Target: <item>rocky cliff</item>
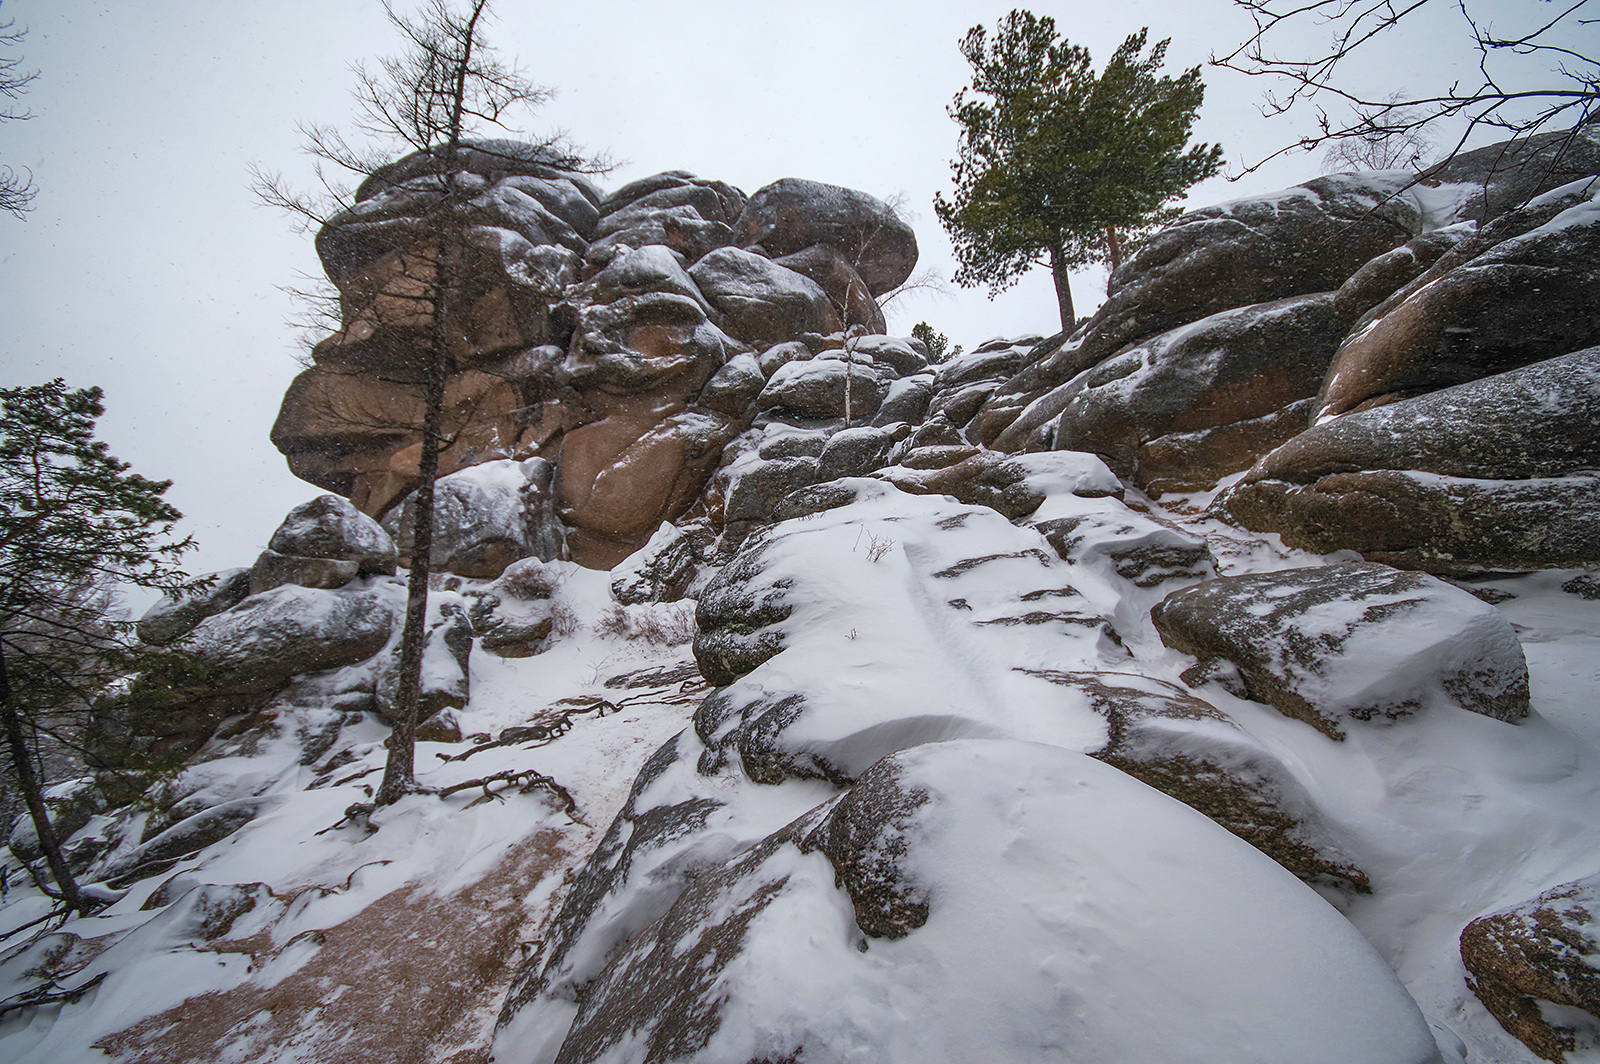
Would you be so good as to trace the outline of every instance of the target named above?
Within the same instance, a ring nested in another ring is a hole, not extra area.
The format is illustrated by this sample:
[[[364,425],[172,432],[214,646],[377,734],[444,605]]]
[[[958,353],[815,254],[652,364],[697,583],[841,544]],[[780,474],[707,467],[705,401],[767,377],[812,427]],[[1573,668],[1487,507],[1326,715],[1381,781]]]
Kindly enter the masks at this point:
[[[144,617],[141,637],[185,649],[203,669],[119,725],[184,766],[120,809],[81,784],[60,792],[75,864],[107,905],[97,916],[20,931],[0,957],[0,1040],[13,1060],[799,1061],[1580,1061],[1600,1044],[1600,933],[1591,910],[1600,862],[1600,720],[1592,708],[1600,625],[1594,429],[1600,417],[1600,142],[1579,136],[1469,154],[1427,175],[1352,172],[1188,213],[1150,240],[1111,278],[1106,305],[1069,335],[997,339],[938,364],[917,341],[886,336],[876,301],[911,273],[916,239],[882,202],[854,190],[789,178],[752,193],[677,171],[602,192],[514,144],[474,145],[445,178],[406,158],[375,173],[317,241],[343,316],[287,395],[272,438],[299,475],[329,492],[292,511],[254,563]],[[451,360],[419,765],[433,793],[350,818],[377,778],[392,700],[428,318],[403,291],[430,269],[419,219],[444,179],[474,195],[459,219],[472,259],[452,288]],[[25,885],[0,913],[19,930],[49,905]],[[22,825],[12,833],[13,884],[38,845]]]

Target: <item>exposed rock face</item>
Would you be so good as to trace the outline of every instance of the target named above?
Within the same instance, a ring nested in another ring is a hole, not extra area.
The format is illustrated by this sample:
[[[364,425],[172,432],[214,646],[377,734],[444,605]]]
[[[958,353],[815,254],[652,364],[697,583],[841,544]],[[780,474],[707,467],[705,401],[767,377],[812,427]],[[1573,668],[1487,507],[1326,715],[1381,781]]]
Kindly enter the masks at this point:
[[[1592,124],[1574,129],[1535,135],[1515,144],[1495,144],[1458,155],[1423,172],[1421,181],[1430,185],[1463,185],[1466,198],[1460,215],[1482,223],[1520,206],[1541,193],[1600,172],[1600,136]]]
[[[1250,697],[1269,703],[1335,738],[1342,738],[1350,722],[1400,718],[1436,704],[1449,704],[1511,722],[1528,714],[1528,669],[1514,632],[1495,608],[1436,578],[1368,563],[1346,563],[1284,572],[1217,579],[1173,593],[1151,615],[1166,644],[1201,658],[1200,678],[1209,662],[1225,660],[1238,667]]]
[[[433,570],[482,579],[495,579],[512,563],[527,556],[547,560],[561,555],[563,530],[553,513],[551,464],[539,458],[519,463],[509,460],[483,463],[435,481],[432,556]],[[391,527],[404,557],[411,550],[414,500],[409,499],[385,520]]]
[[[359,662],[375,654],[389,641],[394,613],[388,601],[371,592],[333,592],[292,586],[276,588],[245,600],[235,607],[205,620],[193,633],[188,652],[212,674],[211,686],[217,691],[268,692],[280,686],[292,676]]]
[[[1117,273],[1107,306],[1069,336],[1000,338],[936,366],[920,343],[885,335],[875,298],[910,272],[916,243],[887,207],[861,193],[791,178],[754,194],[676,170],[604,194],[537,151],[470,145],[443,176],[417,156],[381,170],[318,243],[347,317],[288,395],[276,435],[297,470],[336,491],[294,512],[251,572],[238,570],[224,596],[159,607],[142,624],[158,640],[189,630],[205,680],[175,682],[144,727],[197,759],[129,836],[77,839],[74,859],[131,882],[212,846],[243,848],[308,817],[261,816],[279,800],[359,804],[383,756],[374,736],[395,710],[400,580],[387,575],[411,550],[426,295],[437,273],[417,221],[449,186],[469,192],[463,271],[451,277],[452,337],[422,688],[425,741],[471,745],[427,764],[429,786],[484,788],[454,804],[418,798],[336,827],[363,861],[292,882],[344,884],[329,905],[389,896],[406,847],[447,834],[449,875],[504,868],[472,889],[505,948],[537,938],[506,998],[498,1040],[432,1054],[536,1063],[648,1059],[758,1063],[871,1056],[889,1063],[1182,1060],[1427,1063],[1451,1058],[1455,1024],[1475,1059],[1522,1059],[1464,987],[1449,951],[1463,924],[1462,954],[1479,997],[1511,1034],[1550,1059],[1594,1043],[1592,880],[1505,905],[1586,869],[1599,769],[1556,719],[1578,688],[1517,638],[1544,639],[1540,609],[1584,617],[1596,580],[1578,572],[1452,584],[1376,562],[1447,572],[1600,564],[1594,509],[1600,351],[1589,336],[1594,190],[1521,173],[1419,190],[1398,174],[1340,175],[1186,215]],[[189,945],[227,933],[298,943],[284,888],[178,880],[147,895]],[[565,848],[547,880],[485,854],[533,825]],[[690,613],[697,629],[657,644],[635,621]],[[258,748],[275,750],[273,770],[229,775]],[[1370,939],[1429,1013],[1440,1050]],[[1160,493],[1203,491],[1237,475],[1213,506]],[[652,747],[609,831],[599,822]],[[340,971],[320,1008],[370,976]],[[183,1028],[157,1016],[139,1039]],[[452,913],[418,887],[430,920]],[[1282,533],[1251,537],[1218,518]]]
[[[191,631],[204,619],[234,606],[250,594],[251,578],[250,569],[232,569],[207,576],[212,583],[205,590],[186,595],[165,598],[149,609],[138,621],[137,634],[142,642],[152,645],[164,645],[174,641]]]
[[[1126,349],[1086,371],[1027,408],[1012,429],[1026,432],[1037,419],[1055,417],[1054,448],[1099,453],[1122,475],[1152,488],[1203,487],[1252,465],[1257,455],[1294,436],[1305,426],[1307,402],[1321,386],[1334,350],[1349,324],[1337,314],[1332,293],[1319,293],[1222,312]]]
[[[1030,445],[1029,429],[1012,424],[1034,399],[1127,346],[1225,310],[1336,289],[1369,260],[1411,240],[1422,229],[1422,216],[1414,197],[1405,194],[1406,179],[1397,174],[1343,174],[1315,179],[1295,188],[1190,212],[1145,242],[1108,282],[1108,299],[1073,335],[1000,387],[974,418],[972,438],[1010,450]]]
[[[1199,811],[1305,880],[1361,891],[1369,890],[1368,876],[1354,866],[1316,808],[1314,802],[1286,765],[1221,711],[1175,685],[1131,674],[1043,671],[1040,676],[1082,694],[1109,723],[1108,742],[1090,754]]]
[[[420,155],[398,161],[363,184],[357,204],[323,227],[318,250],[342,297],[343,327],[314,350],[315,364],[291,386],[272,437],[298,475],[347,498],[374,518],[390,513],[416,486],[431,307],[438,267],[424,237],[423,217],[444,202],[446,184],[468,195],[461,212],[462,260],[452,262],[445,296],[454,310],[443,428],[442,476],[486,462],[542,458],[554,464],[552,542],[583,565],[607,569],[643,544],[663,520],[675,520],[696,504],[726,445],[751,424],[753,399],[768,382],[756,362],[722,374],[742,353],[855,324],[882,331],[875,298],[906,279],[916,259],[915,238],[888,206],[861,192],[794,179],[782,180],[751,198],[725,184],[677,170],[641,179],[604,198],[582,176],[559,170],[548,153],[499,141],[467,144],[452,173],[438,174],[438,161]],[[860,418],[875,413],[884,385],[869,373]],[[448,571],[486,576],[504,561],[477,559]],[[270,558],[263,579],[295,579],[286,565]],[[341,574],[304,571],[298,578],[333,587]]]
[[[1600,190],[1600,179],[1585,179],[1487,227],[1480,237],[1460,245],[1458,250],[1474,250],[1495,237],[1502,238],[1464,263],[1449,254],[1387,301],[1346,340],[1330,368],[1319,399],[1319,418],[1336,415],[1474,380],[1576,350],[1600,340],[1600,208],[1589,197]]]
[[[1600,414],[1600,349],[1591,348],[1498,375],[1338,418],[1310,429],[1268,455],[1217,503],[1219,510],[1248,527],[1281,532],[1288,542],[1324,551],[1353,547],[1369,559],[1439,572],[1600,565],[1594,469],[1600,461],[1592,428]]]
[[[917,244],[911,229],[884,203],[854,190],[802,179],[785,178],[752,195],[736,223],[743,246],[758,246],[773,258],[797,254],[817,245],[833,247],[854,268],[874,296],[885,294],[908,279],[917,259]]]
[[[1600,907],[1600,878],[1592,877],[1553,888],[1523,904],[1476,919],[1461,934],[1461,955],[1475,993],[1505,1028],[1546,1061],[1564,1061],[1567,1053],[1592,1044],[1600,1029],[1600,929],[1596,926]]]

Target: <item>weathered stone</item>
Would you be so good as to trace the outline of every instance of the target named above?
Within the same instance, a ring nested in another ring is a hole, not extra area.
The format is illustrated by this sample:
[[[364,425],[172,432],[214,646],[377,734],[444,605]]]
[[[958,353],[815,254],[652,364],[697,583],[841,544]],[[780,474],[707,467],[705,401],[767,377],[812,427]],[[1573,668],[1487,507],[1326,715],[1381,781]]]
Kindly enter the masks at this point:
[[[287,392],[271,438],[298,477],[348,499],[366,514],[380,517],[415,487],[424,407],[421,385],[375,376],[359,368],[316,365],[299,375]],[[468,465],[519,436],[528,405],[515,383],[502,375],[469,370],[452,376],[447,386],[441,432],[451,444],[440,452],[439,469],[442,476]]]
[[[1364,893],[1371,889],[1368,876],[1353,864],[1305,789],[1281,759],[1215,707],[1172,684],[1128,673],[1037,672],[1039,676],[1080,692],[1110,724],[1107,744],[1092,755],[1199,811],[1309,883]]]
[[[572,289],[567,298],[588,303],[607,304],[627,296],[656,292],[667,292],[693,300],[709,313],[710,306],[673,251],[662,245],[651,245],[619,253],[597,274]]]
[[[323,495],[292,509],[269,541],[268,548],[277,554],[355,562],[362,575],[392,575],[396,568],[396,549],[392,538],[376,521],[361,512],[345,499],[332,495]]]
[[[1541,193],[1600,172],[1600,136],[1591,123],[1568,130],[1533,135],[1521,141],[1504,142],[1450,156],[1446,161],[1422,172],[1420,179],[1424,185],[1462,185],[1466,197],[1459,216],[1484,223],[1520,206]]]
[[[1296,433],[1302,425],[1284,426],[1280,438],[1255,441],[1263,450],[1218,455],[1214,446],[1206,456],[1213,464],[1203,464],[1186,455],[1145,449],[1149,441],[1176,433],[1192,433],[1266,418],[1285,407],[1315,395],[1347,324],[1333,312],[1333,295],[1322,293],[1225,311],[1124,350],[1064,384],[1031,405],[995,443],[1004,450],[1040,423],[1055,421],[1054,448],[1099,453],[1116,472],[1141,484],[1180,481],[1202,486],[1249,467],[1259,456]]]
[[[1312,428],[1271,453],[1215,503],[1219,511],[1249,528],[1282,533],[1289,544],[1322,552],[1352,548],[1372,560],[1438,572],[1584,567],[1600,564],[1600,512],[1592,471],[1600,466],[1593,428],[1600,406],[1600,349],[1592,348],[1491,377],[1341,417]]]
[[[817,284],[826,294],[843,328],[859,326],[871,333],[882,333],[886,326],[882,310],[855,269],[840,251],[828,245],[818,244],[798,252],[774,259],[775,264],[805,276]]]
[[[887,384],[870,363],[849,364],[843,358],[819,358],[785,363],[773,373],[758,398],[758,406],[765,411],[784,407],[804,417],[825,418],[844,417],[846,412],[847,375],[851,421],[866,420],[876,412],[887,391]]]
[[[687,529],[669,524],[664,524],[641,550],[614,569],[611,590],[614,598],[623,605],[676,601],[683,598],[712,540],[711,531],[703,525],[694,525]]]
[[[660,209],[683,205],[695,205],[704,218],[732,224],[743,209],[746,198],[739,190],[722,182],[701,178],[687,171],[678,170],[664,172],[628,183],[607,196],[601,206],[602,213],[610,215],[634,206],[647,206]]]
[[[253,595],[231,609],[205,619],[193,632],[185,652],[209,672],[209,692],[267,692],[277,689],[292,676],[352,664],[373,656],[389,641],[394,611],[387,599],[373,591],[333,592],[289,585]]]
[[[735,226],[742,246],[758,245],[774,258],[791,255],[821,243],[832,247],[856,270],[873,296],[882,295],[907,280],[918,257],[914,233],[887,204],[862,192],[807,180],[785,178],[752,194]]]
[[[333,589],[342,587],[354,580],[360,570],[357,561],[281,554],[268,548],[260,554],[250,571],[250,593],[255,594],[287,584],[316,588]]]
[[[1164,521],[1108,500],[1089,506],[1053,498],[1031,516],[1027,523],[1041,532],[1063,559],[1079,565],[1103,569],[1144,589],[1174,580],[1195,581],[1216,576],[1216,562],[1204,538],[1182,530]]]
[[[818,460],[816,479],[820,481],[834,480],[840,477],[862,476],[886,465],[896,442],[894,433],[884,429],[861,426],[844,429],[830,437]]]
[[[145,613],[138,622],[136,632],[142,642],[152,645],[166,645],[189,633],[204,619],[234,606],[250,594],[250,569],[231,569],[204,577],[212,583],[206,589],[174,597],[165,597]]]
[[[1172,593],[1151,612],[1164,643],[1207,662],[1223,658],[1238,667],[1249,695],[1340,740],[1351,722],[1398,719],[1436,705],[1450,705],[1505,721],[1516,721],[1529,713],[1529,672],[1514,631],[1495,608],[1434,577],[1367,563],[1339,564],[1217,579]]]
[[[547,560],[562,556],[562,529],[550,502],[553,467],[542,458],[519,462],[508,460],[482,463],[441,478],[434,482],[434,512],[431,569],[484,580],[498,577],[510,563],[529,556]],[[384,519],[408,565],[411,550],[414,495]]]
[[[1319,397],[1319,419],[1471,381],[1570,352],[1600,341],[1600,204],[1574,194],[1574,205],[1531,231],[1506,239],[1452,269],[1430,270],[1382,308],[1339,348]]]
[[[697,404],[731,417],[743,415],[765,385],[766,381],[755,358],[747,353],[741,353],[730,360],[709,379],[696,398]]]
[[[911,377],[903,377],[890,383],[882,401],[870,424],[876,427],[885,427],[898,424],[907,426],[920,425],[926,417],[933,395],[931,374],[921,373]]]
[[[774,628],[789,615],[793,608],[784,602],[784,583],[769,583],[764,577],[760,545],[748,545],[708,583],[697,603],[695,618],[698,630],[694,640],[694,654],[703,676],[712,686],[725,686],[783,650],[782,633]]]
[[[1460,951],[1473,991],[1504,1028],[1544,1060],[1562,1062],[1570,1052],[1593,1045],[1600,1032],[1600,954],[1600,876],[1559,885],[1526,902],[1473,920],[1461,933]]]
[[[805,455],[761,461],[733,471],[726,498],[724,518],[728,522],[769,520],[778,502],[792,490],[817,482],[819,460]]]
[[[416,721],[426,721],[445,710],[465,708],[470,693],[469,659],[473,641],[473,627],[459,601],[446,600],[433,609],[424,639]],[[396,702],[400,683],[400,645],[396,642],[378,665],[376,684],[376,707],[379,714],[392,722],[397,720],[398,707]]]
[[[730,247],[710,252],[690,269],[689,275],[723,317],[723,326],[730,334],[754,346],[768,346],[805,332],[832,332],[839,328],[839,320],[825,291],[809,278],[750,252]]]

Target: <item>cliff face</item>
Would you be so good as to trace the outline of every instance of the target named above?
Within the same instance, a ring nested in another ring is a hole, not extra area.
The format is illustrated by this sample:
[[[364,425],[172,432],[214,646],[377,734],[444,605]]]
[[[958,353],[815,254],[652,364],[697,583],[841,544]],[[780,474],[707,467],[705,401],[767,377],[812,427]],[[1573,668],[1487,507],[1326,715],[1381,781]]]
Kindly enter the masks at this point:
[[[125,726],[188,761],[132,806],[77,819],[72,858],[109,906],[0,954],[7,994],[66,993],[71,999],[0,1016],[0,1041],[16,1060],[521,1061],[1418,1061],[1581,1059],[1600,1028],[1592,878],[1600,859],[1600,724],[1592,711],[1600,604],[1595,425],[1600,422],[1600,148],[1582,138],[1552,167],[1553,142],[1465,157],[1417,185],[1399,173],[1343,174],[1189,213],[1151,240],[1112,278],[1107,304],[1067,336],[996,339],[940,364],[916,341],[885,336],[875,301],[912,271],[916,241],[880,201],[848,189],[787,178],[753,194],[675,171],[604,194],[513,144],[477,145],[444,179],[405,159],[375,174],[317,240],[343,316],[287,396],[273,439],[300,475],[330,492],[292,511],[255,563],[141,621],[144,639],[188,648],[210,678]],[[433,276],[420,227],[443,179],[473,193],[460,218],[470,268],[453,275],[447,448],[438,509],[420,774],[432,789],[364,819],[341,815],[371,793],[391,709],[428,318],[406,289]],[[26,887],[0,913],[14,927],[48,908]]]

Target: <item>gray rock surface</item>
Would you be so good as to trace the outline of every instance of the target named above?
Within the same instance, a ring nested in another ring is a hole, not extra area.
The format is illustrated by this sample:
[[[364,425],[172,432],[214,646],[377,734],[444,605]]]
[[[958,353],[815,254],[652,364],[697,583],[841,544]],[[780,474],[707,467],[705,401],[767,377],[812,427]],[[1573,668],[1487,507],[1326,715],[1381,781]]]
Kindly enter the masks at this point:
[[[206,618],[230,608],[250,594],[250,569],[237,568],[211,574],[204,578],[211,581],[209,588],[189,594],[164,598],[145,612],[137,624],[137,634],[142,642],[152,645],[166,645],[187,634]]]
[[[904,282],[910,274],[917,258],[917,243],[912,231],[887,204],[865,193],[805,179],[784,178],[752,194],[735,226],[742,246],[758,245],[773,258],[797,253],[820,243],[838,250],[862,278],[873,296],[880,296]]]
[[[1454,706],[1505,721],[1516,721],[1529,713],[1528,668],[1514,631],[1498,610],[1467,592],[1425,574],[1403,572],[1371,563],[1343,563],[1212,580],[1171,594],[1152,611],[1152,618],[1165,644],[1201,659],[1201,668],[1185,675],[1203,678],[1205,665],[1221,659],[1239,668],[1249,697],[1269,704],[1338,740],[1357,722],[1396,720],[1436,705]]]
[[[1461,932],[1461,956],[1473,991],[1505,1029],[1545,1060],[1559,1061],[1591,1044],[1600,1026],[1600,875],[1559,885],[1523,903],[1475,919]]]
[[[1600,564],[1600,521],[1592,473],[1600,464],[1593,427],[1600,414],[1600,348],[1591,348],[1490,377],[1334,419],[1313,427],[1270,454],[1216,502],[1219,511],[1249,528],[1282,533],[1289,543],[1320,551],[1355,549],[1371,560],[1440,572],[1580,567]]]

